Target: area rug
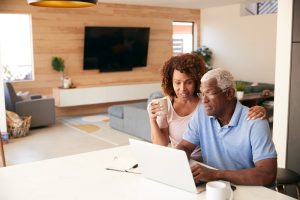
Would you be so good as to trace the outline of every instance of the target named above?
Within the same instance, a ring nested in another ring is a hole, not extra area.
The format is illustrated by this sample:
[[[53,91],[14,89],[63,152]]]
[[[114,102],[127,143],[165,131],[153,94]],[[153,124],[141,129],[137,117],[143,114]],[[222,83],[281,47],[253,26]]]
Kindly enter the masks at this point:
[[[128,144],[128,139],[131,138],[135,138],[132,136],[127,134],[111,128],[110,126],[109,128],[109,119],[108,115],[106,113],[102,114],[90,116],[64,117],[58,119],[62,122],[62,123],[76,130],[88,135],[92,137],[95,137],[104,141],[112,144],[116,146],[124,145]]]
[[[97,126],[92,124],[81,124],[83,125],[79,124],[75,124],[71,126],[75,126],[73,127],[77,128],[88,133],[90,133],[100,130],[100,127]]]

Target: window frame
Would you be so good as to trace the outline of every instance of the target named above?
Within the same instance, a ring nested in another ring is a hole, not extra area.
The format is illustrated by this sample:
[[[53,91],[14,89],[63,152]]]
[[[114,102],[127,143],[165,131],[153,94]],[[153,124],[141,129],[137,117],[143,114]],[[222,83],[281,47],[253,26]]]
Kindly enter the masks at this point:
[[[182,53],[190,53],[195,50],[196,46],[195,43],[196,39],[195,26],[195,22],[193,21],[176,21],[178,20],[172,22],[173,33],[172,31],[172,43],[173,43],[172,47],[172,51],[173,55],[176,55]],[[187,52],[183,52],[185,51],[178,53],[174,52],[174,38],[175,40],[174,35],[174,23],[190,23],[191,25],[192,30],[191,31],[192,38],[191,45],[191,51]]]

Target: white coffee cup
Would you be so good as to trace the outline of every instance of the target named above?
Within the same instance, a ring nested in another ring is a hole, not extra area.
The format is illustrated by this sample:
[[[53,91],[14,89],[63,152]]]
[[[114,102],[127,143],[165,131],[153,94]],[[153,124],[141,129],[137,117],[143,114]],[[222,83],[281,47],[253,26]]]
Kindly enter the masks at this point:
[[[230,183],[226,184],[225,182],[221,181],[211,181],[206,184],[206,200],[231,200],[232,198],[232,191],[230,187]]]
[[[168,110],[167,97],[162,97],[164,98],[153,99],[152,102],[154,103],[158,103],[161,109],[159,113],[159,116],[163,116],[167,115]]]

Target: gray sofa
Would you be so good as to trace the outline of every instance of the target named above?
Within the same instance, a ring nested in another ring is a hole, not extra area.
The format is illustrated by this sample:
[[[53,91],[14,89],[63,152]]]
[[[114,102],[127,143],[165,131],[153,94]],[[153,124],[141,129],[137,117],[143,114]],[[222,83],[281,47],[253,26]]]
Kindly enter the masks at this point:
[[[151,137],[149,119],[147,108],[148,103],[153,99],[163,97],[162,93],[158,91],[151,94],[150,95],[147,101],[137,103],[117,105],[111,106],[108,109],[108,114],[110,118],[110,127],[129,134],[147,141],[151,141]]]
[[[41,98],[41,97],[37,99],[34,98],[40,95],[30,96],[32,97],[24,101],[21,97],[17,96],[15,91],[11,83],[7,82],[4,82],[5,101],[6,109],[7,110],[17,113],[20,116],[32,116],[30,128],[32,128],[50,125],[55,123],[55,110],[54,99],[52,98]]]

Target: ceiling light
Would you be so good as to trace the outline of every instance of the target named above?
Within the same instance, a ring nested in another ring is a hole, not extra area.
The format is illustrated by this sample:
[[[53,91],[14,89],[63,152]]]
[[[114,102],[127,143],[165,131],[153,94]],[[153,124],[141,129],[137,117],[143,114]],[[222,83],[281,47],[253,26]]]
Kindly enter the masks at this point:
[[[97,0],[27,0],[29,4],[33,6],[48,7],[52,7],[69,8],[78,8],[95,6],[97,4]]]

